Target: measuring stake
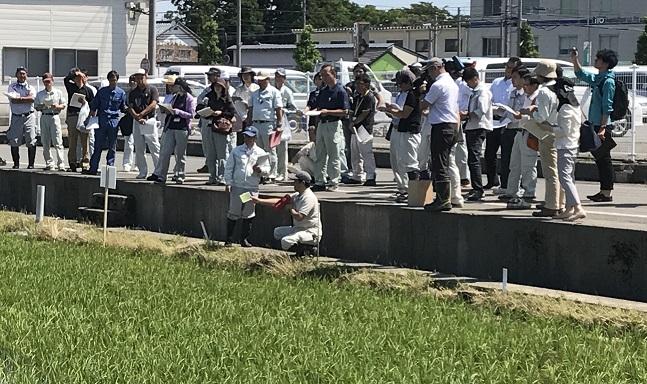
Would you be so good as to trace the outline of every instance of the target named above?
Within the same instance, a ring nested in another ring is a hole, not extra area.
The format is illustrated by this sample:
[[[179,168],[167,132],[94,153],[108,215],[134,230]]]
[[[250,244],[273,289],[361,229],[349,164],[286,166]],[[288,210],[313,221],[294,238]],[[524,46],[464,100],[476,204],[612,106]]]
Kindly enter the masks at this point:
[[[507,268],[503,268],[502,273],[502,289],[503,293],[507,293],[508,272],[508,270]]]
[[[37,185],[37,192],[36,211],[35,222],[38,223],[42,222],[44,215],[45,190],[45,186],[43,185]]]

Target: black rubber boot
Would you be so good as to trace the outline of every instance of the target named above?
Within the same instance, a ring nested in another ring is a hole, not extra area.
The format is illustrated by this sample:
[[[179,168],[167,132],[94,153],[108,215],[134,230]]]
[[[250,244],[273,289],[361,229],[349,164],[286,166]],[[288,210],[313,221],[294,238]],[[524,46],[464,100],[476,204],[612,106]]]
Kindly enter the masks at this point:
[[[252,229],[252,220],[254,219],[243,219],[242,223],[241,234],[240,245],[243,247],[249,247],[253,246],[249,243],[248,239]]]
[[[237,221],[235,220],[227,219],[226,228],[227,234],[226,232],[226,237],[225,246],[231,246],[233,242],[233,236],[235,228]]]
[[[34,168],[36,153],[36,147],[34,146],[28,146],[28,169],[32,169]]]
[[[19,148],[17,147],[11,147],[11,154],[13,162],[13,168],[16,169],[19,167],[19,162],[20,158],[19,153]]]
[[[425,211],[434,212],[448,211],[452,209],[450,198],[450,182],[446,182],[436,182],[434,186],[435,187],[436,195],[435,199],[432,203],[427,205],[424,207]]]

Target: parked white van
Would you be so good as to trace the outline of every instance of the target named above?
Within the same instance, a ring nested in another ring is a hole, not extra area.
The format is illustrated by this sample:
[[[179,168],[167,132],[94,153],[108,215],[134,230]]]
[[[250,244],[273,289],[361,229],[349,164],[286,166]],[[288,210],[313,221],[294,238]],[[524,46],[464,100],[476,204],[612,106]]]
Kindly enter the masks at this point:
[[[170,75],[174,74],[189,80],[196,81],[205,85],[208,85],[207,75],[205,73],[212,67],[218,68],[222,74],[228,74],[230,78],[230,84],[234,87],[240,84],[240,80],[238,77],[238,73],[240,72],[240,68],[231,66],[217,65],[175,65],[167,68],[165,75]]]

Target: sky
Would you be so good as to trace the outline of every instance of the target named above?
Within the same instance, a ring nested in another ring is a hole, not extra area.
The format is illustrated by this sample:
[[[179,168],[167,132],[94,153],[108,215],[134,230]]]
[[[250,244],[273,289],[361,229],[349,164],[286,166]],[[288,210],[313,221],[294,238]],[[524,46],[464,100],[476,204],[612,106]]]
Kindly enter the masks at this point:
[[[412,3],[416,3],[421,1],[399,0],[352,0],[361,5],[365,5],[369,4],[374,5],[378,8],[383,9],[387,9],[407,6]],[[461,7],[461,13],[465,14],[469,14],[470,0],[439,0],[433,1],[425,0],[435,4],[436,6],[441,7],[447,6],[450,13],[455,15],[458,7]],[[170,1],[157,1],[158,12],[164,12],[173,8]]]

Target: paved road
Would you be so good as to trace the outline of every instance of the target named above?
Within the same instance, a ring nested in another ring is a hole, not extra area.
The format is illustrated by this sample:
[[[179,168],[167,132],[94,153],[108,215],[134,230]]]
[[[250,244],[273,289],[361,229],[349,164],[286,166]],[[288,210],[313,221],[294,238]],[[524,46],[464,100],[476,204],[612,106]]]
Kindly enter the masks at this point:
[[[613,203],[597,203],[582,201],[590,216],[580,224],[586,225],[607,226],[616,228],[639,229],[647,229],[647,186],[636,184],[616,184]],[[353,201],[359,203],[377,205],[395,205],[387,199],[395,190],[392,172],[388,169],[379,169],[377,176],[378,185],[374,187],[352,186],[341,186],[337,192],[324,192],[317,194],[322,200]],[[530,211],[510,211],[505,209],[505,204],[499,202],[492,194],[488,193],[483,203],[467,203],[463,209],[454,211],[466,214],[495,215],[524,218],[530,216]],[[194,171],[205,163],[202,157],[187,157],[187,181],[183,186],[169,185],[167,187],[223,189],[223,187],[204,186],[208,176]],[[262,186],[261,192],[280,195],[293,191],[289,183],[278,185]],[[596,193],[598,189],[598,183],[579,181],[577,185],[581,197]],[[122,172],[122,153],[117,153],[118,179],[135,179],[136,173],[130,173]],[[37,159],[37,172],[43,172],[44,163],[42,153],[42,148],[38,148]],[[0,150],[0,156],[6,159],[10,158],[8,145],[1,145]],[[537,196],[543,198],[544,190],[543,178],[538,181]],[[26,167],[27,156],[26,149],[21,147],[21,167]],[[152,163],[149,158],[149,172],[152,172]],[[147,183],[146,181],[136,180],[136,182]],[[175,160],[171,160],[171,170]]]

